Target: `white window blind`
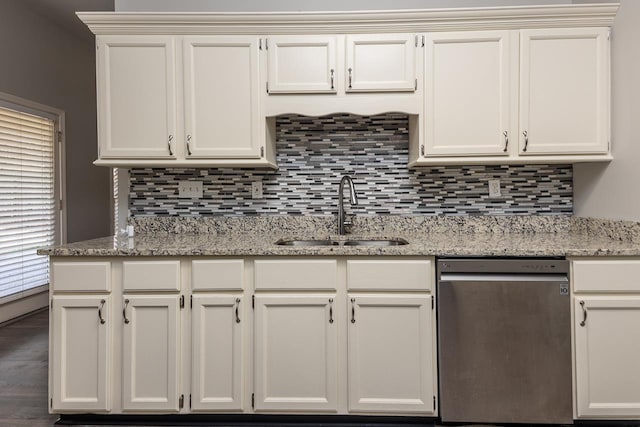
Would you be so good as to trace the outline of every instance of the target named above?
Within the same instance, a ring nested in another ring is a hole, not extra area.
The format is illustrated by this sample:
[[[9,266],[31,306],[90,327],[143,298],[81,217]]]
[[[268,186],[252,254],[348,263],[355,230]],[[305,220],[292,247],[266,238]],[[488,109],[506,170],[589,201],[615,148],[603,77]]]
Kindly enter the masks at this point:
[[[48,257],[36,255],[37,248],[54,244],[56,240],[56,214],[54,150],[55,122],[51,119],[21,112],[0,106],[0,302],[8,296],[23,294],[29,290],[49,283]]]

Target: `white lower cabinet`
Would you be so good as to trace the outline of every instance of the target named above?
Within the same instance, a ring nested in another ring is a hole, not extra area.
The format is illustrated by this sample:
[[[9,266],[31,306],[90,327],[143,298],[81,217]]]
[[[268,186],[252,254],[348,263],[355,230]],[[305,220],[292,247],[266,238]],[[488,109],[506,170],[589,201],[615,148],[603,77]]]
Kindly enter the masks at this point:
[[[275,294],[270,295],[255,295],[255,410],[259,412],[271,411],[320,412],[338,412],[338,342],[336,314],[333,304],[336,295]]]
[[[235,412],[242,411],[243,371],[244,356],[243,351],[243,326],[246,320],[241,317],[242,296],[238,295],[192,295],[192,336],[191,357],[192,363],[191,410],[201,412],[217,412],[222,411]]]
[[[416,413],[435,414],[435,391],[433,345],[432,297],[428,295],[395,295],[391,294],[363,295],[351,294],[349,298],[350,315],[348,337],[348,372],[349,412]]]
[[[575,296],[574,307],[575,317],[576,393],[577,413],[579,418],[640,418],[640,347],[640,296]]]
[[[180,336],[180,312],[178,295],[125,295],[123,310],[124,324],[123,328],[122,389],[122,410],[130,411],[179,412],[179,374],[181,341]]]
[[[90,296],[54,296],[52,307],[51,369],[52,375],[51,391],[52,403],[52,410],[58,412],[78,411],[91,412],[105,412],[110,410],[110,378],[109,359],[110,349],[109,340],[111,327],[110,308],[110,297],[106,295],[92,295]]]

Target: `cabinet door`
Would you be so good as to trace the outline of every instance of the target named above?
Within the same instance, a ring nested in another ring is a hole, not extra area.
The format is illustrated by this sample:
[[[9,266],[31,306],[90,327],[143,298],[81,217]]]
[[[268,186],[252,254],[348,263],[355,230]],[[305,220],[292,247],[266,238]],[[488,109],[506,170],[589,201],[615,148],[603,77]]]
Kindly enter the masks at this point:
[[[348,92],[367,91],[414,91],[416,86],[415,54],[417,37],[413,34],[379,34],[377,35],[347,35],[346,40],[346,87]]]
[[[175,70],[175,45],[173,36],[97,36],[97,78],[99,158],[174,158],[176,153]]]
[[[435,411],[434,361],[433,354],[433,328],[431,296],[356,295],[350,294],[349,301],[348,368],[349,412],[419,413],[432,415]]]
[[[577,416],[583,418],[640,418],[640,327],[640,297],[576,297],[574,304],[575,320],[576,391],[577,403]]]
[[[335,93],[336,49],[336,37],[330,36],[274,36],[268,38],[268,71],[269,93]]]
[[[192,324],[192,411],[242,411],[242,377],[243,355],[242,346],[243,336],[242,332],[243,322],[247,320],[241,318],[242,299],[238,296],[229,296],[193,295]]]
[[[94,412],[110,410],[109,387],[110,374],[109,367],[109,339],[111,326],[109,296],[68,296],[62,297],[54,296],[53,301],[51,355],[52,386],[51,395],[53,400],[51,408],[55,411],[77,411]]]
[[[179,335],[179,321],[178,296],[137,296],[125,295],[123,311],[124,319],[123,344],[123,410],[148,410],[172,412],[178,412],[178,377],[180,340]]]
[[[187,146],[186,158],[260,158],[261,141],[265,138],[260,132],[261,127],[260,107],[258,37],[249,36],[187,36],[183,41],[184,59],[185,138]]]
[[[335,296],[319,296],[283,295],[255,295],[255,411],[292,411],[337,412],[337,334],[336,327],[337,319],[333,301]]]
[[[608,149],[609,127],[609,57],[608,28],[586,28],[582,29],[542,29],[521,31],[520,48],[520,154],[577,154],[606,153]]]
[[[509,31],[481,31],[477,32],[431,33],[426,35],[425,84],[426,116],[426,156],[452,155],[457,156],[478,155],[508,155],[507,141],[510,131],[510,77],[511,61],[509,37]]]

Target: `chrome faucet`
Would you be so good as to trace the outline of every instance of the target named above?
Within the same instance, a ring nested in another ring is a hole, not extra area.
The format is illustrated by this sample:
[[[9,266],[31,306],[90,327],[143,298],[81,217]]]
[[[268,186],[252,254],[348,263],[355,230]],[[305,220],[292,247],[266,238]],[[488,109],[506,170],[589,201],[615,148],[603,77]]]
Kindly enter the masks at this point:
[[[346,175],[341,178],[339,186],[338,199],[338,235],[345,235],[345,225],[349,225],[345,220],[344,206],[343,202],[344,196],[344,186],[345,182],[349,184],[350,198],[350,203],[353,207],[358,204],[358,200],[353,181],[351,177]]]

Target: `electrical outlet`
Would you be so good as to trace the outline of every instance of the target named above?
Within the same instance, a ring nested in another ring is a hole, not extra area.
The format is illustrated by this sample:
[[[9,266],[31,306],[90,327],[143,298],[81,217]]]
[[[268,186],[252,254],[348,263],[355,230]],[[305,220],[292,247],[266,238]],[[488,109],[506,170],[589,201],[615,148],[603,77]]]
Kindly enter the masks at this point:
[[[489,197],[494,198],[501,197],[501,193],[500,180],[498,179],[491,179],[488,181],[489,193]]]
[[[253,182],[252,183],[252,199],[262,199],[263,197],[263,190],[262,181],[255,181]]]
[[[178,181],[178,198],[203,198],[203,185],[201,181]]]

